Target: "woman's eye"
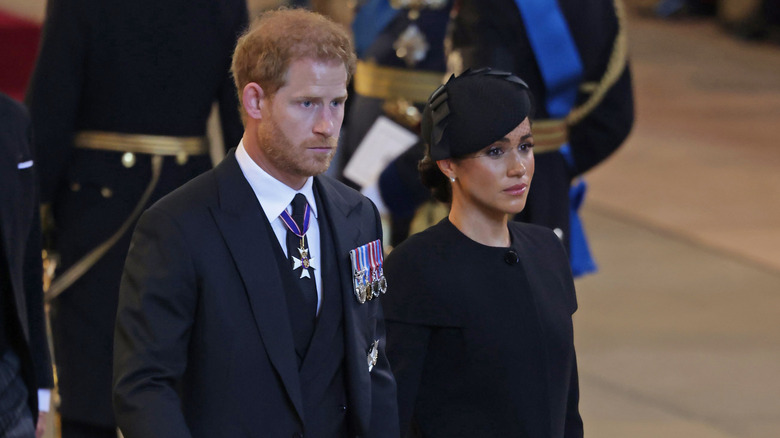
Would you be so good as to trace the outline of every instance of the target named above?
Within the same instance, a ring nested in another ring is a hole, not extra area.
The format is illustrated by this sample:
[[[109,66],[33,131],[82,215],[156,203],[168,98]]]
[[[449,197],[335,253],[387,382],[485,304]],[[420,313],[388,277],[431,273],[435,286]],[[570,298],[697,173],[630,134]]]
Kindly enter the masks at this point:
[[[532,143],[521,143],[518,147],[519,150],[524,152],[530,150],[534,147],[534,144]]]
[[[491,147],[486,151],[486,155],[489,156],[494,157],[498,157],[504,154],[504,150],[502,148],[496,147]]]

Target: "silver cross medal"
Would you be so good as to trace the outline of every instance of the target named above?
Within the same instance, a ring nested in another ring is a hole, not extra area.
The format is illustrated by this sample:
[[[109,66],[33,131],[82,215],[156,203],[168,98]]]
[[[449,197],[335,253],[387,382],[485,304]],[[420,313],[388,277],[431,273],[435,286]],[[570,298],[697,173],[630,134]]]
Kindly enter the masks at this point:
[[[309,255],[308,250],[304,245],[304,240],[305,239],[301,238],[301,243],[299,248],[297,248],[300,254],[300,258],[293,256],[293,261],[294,265],[293,270],[300,268],[302,268],[300,278],[311,278],[309,271],[312,259]]]

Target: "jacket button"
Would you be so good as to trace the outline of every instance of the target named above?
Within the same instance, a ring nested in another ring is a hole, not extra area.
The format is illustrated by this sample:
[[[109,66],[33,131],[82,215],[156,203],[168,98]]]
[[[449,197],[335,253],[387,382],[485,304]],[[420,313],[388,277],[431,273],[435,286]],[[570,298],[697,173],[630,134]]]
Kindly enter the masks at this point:
[[[108,187],[102,187],[100,191],[101,195],[105,198],[111,198],[113,195],[113,191]]]
[[[125,168],[132,168],[136,163],[136,158],[134,153],[130,152],[127,152],[123,154],[121,159],[122,163]]]
[[[340,405],[339,407],[339,411],[344,412],[348,411],[347,410],[347,406],[345,405]]]

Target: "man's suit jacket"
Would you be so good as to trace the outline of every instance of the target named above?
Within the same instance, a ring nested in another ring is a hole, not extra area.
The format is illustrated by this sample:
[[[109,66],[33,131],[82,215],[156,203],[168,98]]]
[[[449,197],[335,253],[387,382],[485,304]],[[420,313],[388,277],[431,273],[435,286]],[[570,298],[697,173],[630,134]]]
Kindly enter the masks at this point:
[[[221,164],[161,200],[142,216],[135,231],[122,280],[115,338],[114,408],[119,426],[127,438],[172,437],[232,437],[261,435],[272,437],[302,436],[305,423],[299,377],[287,307],[274,253],[275,237],[268,232],[260,205],[231,151]],[[364,437],[399,437],[394,379],[384,354],[385,335],[382,311],[378,299],[359,305],[353,293],[349,250],[382,237],[377,211],[366,198],[330,178],[319,176],[314,181],[323,203],[322,212],[328,217],[337,252],[343,303],[346,387],[348,398],[347,419],[352,435]],[[379,340],[379,361],[370,373],[366,357],[374,340]]]
[[[21,335],[24,339],[7,339],[10,344],[22,346],[22,351],[16,351],[22,362],[22,373],[29,392],[29,403],[32,414],[37,415],[37,389],[53,387],[52,371],[46,337],[42,292],[41,240],[35,167],[27,165],[33,160],[29,146],[31,142],[31,130],[30,123],[23,106],[0,93],[0,238],[2,242],[0,249],[5,251],[2,258],[8,266],[0,266],[0,275],[7,275],[12,294],[4,298],[4,305],[13,305],[17,317],[14,322],[19,324],[19,330],[14,330],[5,336]]]

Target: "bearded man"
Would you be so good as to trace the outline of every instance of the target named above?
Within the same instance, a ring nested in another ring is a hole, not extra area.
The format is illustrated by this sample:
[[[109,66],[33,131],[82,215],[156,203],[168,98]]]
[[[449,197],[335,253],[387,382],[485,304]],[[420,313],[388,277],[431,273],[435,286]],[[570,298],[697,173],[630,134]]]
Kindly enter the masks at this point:
[[[375,206],[362,195],[323,175],[334,155],[343,118],[348,83],[356,64],[349,35],[338,25],[317,14],[299,9],[267,12],[238,41],[232,66],[246,128],[241,143],[213,170],[178,189],[145,212],[136,228],[122,279],[115,337],[114,409],[125,438],[171,437],[308,436],[312,437],[399,437],[395,383],[384,353],[385,336],[379,289],[386,290],[381,271],[381,224]]]

